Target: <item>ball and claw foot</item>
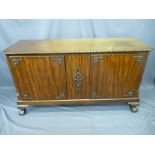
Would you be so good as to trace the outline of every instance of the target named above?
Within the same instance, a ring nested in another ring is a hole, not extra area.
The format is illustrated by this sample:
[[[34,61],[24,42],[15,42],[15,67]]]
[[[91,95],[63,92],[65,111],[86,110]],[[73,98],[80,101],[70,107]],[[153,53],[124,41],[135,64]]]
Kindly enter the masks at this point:
[[[138,110],[136,106],[130,106],[130,110],[133,112],[137,112]]]
[[[22,116],[26,114],[26,108],[20,108],[19,115]]]
[[[138,111],[137,107],[139,104],[139,102],[128,102],[128,104],[130,108],[131,112],[137,112]]]

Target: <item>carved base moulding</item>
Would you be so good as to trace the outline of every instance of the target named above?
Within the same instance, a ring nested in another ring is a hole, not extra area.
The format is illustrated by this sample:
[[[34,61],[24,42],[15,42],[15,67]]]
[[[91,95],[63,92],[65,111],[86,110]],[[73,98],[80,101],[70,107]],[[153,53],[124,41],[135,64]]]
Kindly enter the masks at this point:
[[[79,99],[73,100],[75,99],[69,100],[52,100],[36,101],[19,101],[17,102],[17,106],[20,110],[19,114],[22,115],[24,115],[26,112],[26,107],[33,105],[37,106],[42,105],[46,106],[47,105],[64,105],[62,104],[67,105],[76,104],[78,105],[83,104],[87,105],[88,104],[94,104],[99,103],[103,104],[114,103],[120,103],[125,104],[123,103],[128,103],[131,111],[133,112],[137,112],[137,107],[139,104],[139,98],[120,98],[118,99]]]
[[[117,102],[122,103],[127,102],[132,112],[136,112],[139,104],[139,89],[148,55],[152,48],[142,42],[132,38],[99,38],[93,39],[87,38],[89,39],[74,39],[52,40],[35,40],[19,41],[4,51],[13,78],[17,93],[17,106],[20,110],[20,115],[24,115],[26,112],[26,107],[32,105],[68,104],[82,104],[113,103]]]

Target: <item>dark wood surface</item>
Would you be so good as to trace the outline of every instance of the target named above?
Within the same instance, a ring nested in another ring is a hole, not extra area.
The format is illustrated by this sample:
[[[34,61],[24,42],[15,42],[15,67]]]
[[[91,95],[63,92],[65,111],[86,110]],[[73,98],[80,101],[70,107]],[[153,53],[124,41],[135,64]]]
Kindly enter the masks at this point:
[[[85,39],[72,39],[50,40],[26,40],[20,41],[3,51],[6,55],[8,64],[13,78],[17,93],[17,99],[18,97],[17,105],[21,110],[20,114],[24,115],[25,111],[24,107],[30,105],[66,104],[90,104],[118,102],[128,102],[133,112],[137,111],[136,107],[139,103],[139,89],[148,55],[152,48],[144,43],[132,38],[89,38]]]
[[[8,62],[14,81],[17,90],[18,98],[18,104],[35,104],[39,105],[48,104],[67,104],[94,103],[135,101],[139,101],[139,88],[143,73],[148,54],[148,52],[137,52],[131,53],[125,52],[127,53],[118,53],[86,54],[60,54],[34,55],[7,55]],[[77,88],[76,82],[79,80],[76,75],[81,76],[80,90],[77,91],[76,86]],[[14,60],[20,60],[16,65]],[[142,59],[138,60],[137,56],[141,58]]]
[[[142,75],[147,56],[147,55],[144,51],[143,53],[139,53],[115,54],[109,54],[91,55],[91,63],[92,61],[91,70],[91,76],[90,74],[91,80],[91,89],[92,93],[91,97],[94,98],[121,98],[134,97],[138,97],[139,95],[139,87],[141,80]],[[140,63],[137,62],[137,56],[142,56],[142,59]],[[97,59],[97,62],[95,62],[95,59]]]
[[[90,55],[86,54],[68,54],[70,55],[66,55],[66,71],[67,85],[68,99],[88,99],[90,95],[90,79],[89,75],[90,71]],[[76,83],[78,84],[79,81],[80,83],[79,89],[77,89]]]
[[[122,103],[135,102],[139,102],[139,98],[112,98],[114,99],[108,98],[108,99],[106,98],[104,99],[77,99],[61,100],[40,100],[30,101],[32,102],[28,101],[17,101],[17,103],[19,106],[19,107],[23,106],[34,105],[50,105],[54,104],[57,105],[61,105],[65,104],[69,105],[80,104],[78,105],[83,104],[96,104],[101,103],[105,104],[112,103]]]
[[[51,56],[12,56],[8,57],[9,66],[13,76],[14,81],[16,86],[18,97],[19,100],[47,100],[62,99],[66,99],[67,97],[66,88],[66,84],[65,65],[64,56],[60,55],[60,61],[59,58],[53,55]],[[14,58],[16,60],[20,60],[19,64],[14,64],[13,62]]]

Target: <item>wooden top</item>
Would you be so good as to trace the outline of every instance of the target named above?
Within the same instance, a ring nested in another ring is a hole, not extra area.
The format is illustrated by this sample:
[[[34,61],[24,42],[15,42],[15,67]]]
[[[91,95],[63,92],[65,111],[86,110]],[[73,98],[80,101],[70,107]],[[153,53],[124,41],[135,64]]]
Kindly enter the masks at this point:
[[[91,38],[87,39],[69,39],[49,40],[23,40],[19,41],[10,47],[5,50],[4,51],[5,54],[32,54],[51,53],[74,53],[101,52],[124,52],[128,51],[132,52],[139,51],[151,51],[152,49],[151,47],[142,42],[132,38]]]

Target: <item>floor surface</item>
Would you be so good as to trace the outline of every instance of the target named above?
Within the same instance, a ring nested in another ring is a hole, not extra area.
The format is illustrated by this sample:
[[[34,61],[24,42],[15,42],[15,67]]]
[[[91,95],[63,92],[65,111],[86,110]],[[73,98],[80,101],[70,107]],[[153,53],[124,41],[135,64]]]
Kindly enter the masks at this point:
[[[141,90],[141,100],[138,113],[132,113],[129,109],[128,105],[125,102],[124,104],[120,103],[117,104],[115,103],[107,105],[108,104],[88,105],[71,105],[49,106],[32,106],[27,108],[27,114],[24,116],[18,116],[19,111],[16,107],[16,94],[14,88],[4,88],[0,90],[0,134],[6,135],[7,134],[16,134],[14,135],[23,134],[56,134],[58,135],[67,134],[65,135],[78,134],[95,135],[100,134],[117,135],[128,134],[141,135],[148,134],[150,135],[155,134],[155,88]]]

